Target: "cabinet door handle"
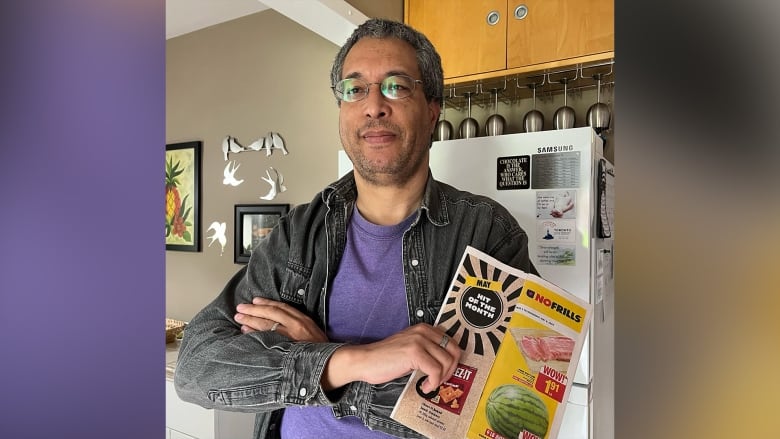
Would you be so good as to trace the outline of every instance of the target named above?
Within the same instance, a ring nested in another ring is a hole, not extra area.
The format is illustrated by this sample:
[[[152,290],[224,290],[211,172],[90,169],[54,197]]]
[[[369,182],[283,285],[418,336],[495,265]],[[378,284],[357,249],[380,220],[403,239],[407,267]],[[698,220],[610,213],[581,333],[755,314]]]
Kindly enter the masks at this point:
[[[486,17],[486,22],[487,20],[488,25],[493,26],[497,24],[500,20],[500,14],[498,11],[494,10],[488,13]]]
[[[526,5],[522,4],[518,6],[517,6],[514,11],[514,18],[520,20],[525,19],[528,13],[528,8]]]

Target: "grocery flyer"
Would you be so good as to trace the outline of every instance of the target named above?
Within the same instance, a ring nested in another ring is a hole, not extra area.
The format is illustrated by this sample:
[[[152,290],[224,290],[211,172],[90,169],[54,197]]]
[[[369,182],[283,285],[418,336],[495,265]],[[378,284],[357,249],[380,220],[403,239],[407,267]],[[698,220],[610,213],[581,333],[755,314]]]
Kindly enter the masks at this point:
[[[466,436],[470,439],[551,439],[557,437],[573,378],[583,345],[592,310],[591,305],[536,276],[528,275],[508,326],[508,335],[504,338],[482,393]]]
[[[557,435],[575,371],[591,316],[591,305],[543,279],[507,265],[471,247],[467,247],[435,324],[443,329],[463,351],[458,367],[451,378],[431,394],[422,393],[420,385],[426,377],[416,371],[411,375],[391,414],[392,418],[430,438],[509,439],[553,439]]]
[[[465,437],[467,431],[492,365],[506,332],[517,301],[520,297],[526,274],[503,263],[471,247],[467,247],[461,260],[459,268],[450,286],[448,295],[440,311],[435,324],[442,328],[463,351],[459,364],[453,376],[438,389],[430,394],[425,394],[420,387],[426,376],[416,371],[411,376],[391,414],[392,418],[428,437],[448,439]]]

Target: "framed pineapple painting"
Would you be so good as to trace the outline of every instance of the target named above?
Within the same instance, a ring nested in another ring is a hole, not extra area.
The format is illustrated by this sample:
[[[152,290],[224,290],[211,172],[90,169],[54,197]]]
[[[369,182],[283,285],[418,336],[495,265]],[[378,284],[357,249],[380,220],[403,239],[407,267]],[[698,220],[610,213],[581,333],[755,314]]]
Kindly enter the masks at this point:
[[[166,145],[165,186],[165,234],[166,250],[197,252],[201,251],[200,222],[201,148],[203,142],[197,141]]]

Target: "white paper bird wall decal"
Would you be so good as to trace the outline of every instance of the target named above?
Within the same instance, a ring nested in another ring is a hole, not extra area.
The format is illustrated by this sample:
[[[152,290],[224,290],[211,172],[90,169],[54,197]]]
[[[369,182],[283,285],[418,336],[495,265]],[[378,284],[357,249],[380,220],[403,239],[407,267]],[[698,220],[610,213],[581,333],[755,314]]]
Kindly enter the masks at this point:
[[[272,167],[270,168],[276,173],[277,177],[277,182],[279,189],[279,193],[283,192],[287,190],[286,186],[284,184],[284,177],[282,174]]]
[[[273,144],[273,139],[270,131],[264,138],[264,145],[263,149],[264,149],[266,153],[266,157],[268,157],[272,154]]]
[[[280,135],[276,133],[271,133],[271,137],[273,138],[273,145],[274,149],[281,149],[284,154],[285,155],[290,154],[289,153],[286,146],[284,146],[284,141]]]
[[[260,137],[251,143],[246,147],[242,146],[235,137],[229,135],[224,138],[222,144],[222,148],[224,159],[227,162],[229,153],[237,153],[247,151],[256,151],[265,150],[267,157],[272,155],[274,149],[282,150],[283,154],[286,155],[289,153],[282,138],[278,133],[272,132],[268,132],[268,134]]]
[[[241,165],[235,161],[230,161],[224,169],[223,174],[223,185],[237,186],[243,183],[244,179],[238,180],[235,177],[235,173]]]
[[[222,149],[225,161],[228,161],[228,152],[237,153],[247,150],[238,142],[237,138],[227,135],[223,140],[222,145]]]
[[[248,146],[247,145],[247,150],[259,151],[259,150],[263,149],[264,145],[265,138],[261,137],[253,142]]]
[[[277,171],[274,167],[270,167],[266,171],[266,177],[260,177],[265,181],[271,185],[268,193],[260,198],[264,200],[271,200],[275,199],[278,194],[287,190],[286,186],[284,186],[284,178],[282,174]],[[274,176],[271,175],[273,172]]]
[[[281,149],[284,155],[288,155],[288,152],[286,148],[283,140],[279,134],[272,132],[272,134],[271,132],[273,148],[276,149]]]
[[[220,257],[224,252],[225,246],[227,242],[226,233],[226,222],[218,222],[214,221],[216,222],[212,222],[207,231],[214,231],[213,235],[206,237],[211,240],[208,246],[210,247],[215,241],[219,242],[221,246],[221,250]]]

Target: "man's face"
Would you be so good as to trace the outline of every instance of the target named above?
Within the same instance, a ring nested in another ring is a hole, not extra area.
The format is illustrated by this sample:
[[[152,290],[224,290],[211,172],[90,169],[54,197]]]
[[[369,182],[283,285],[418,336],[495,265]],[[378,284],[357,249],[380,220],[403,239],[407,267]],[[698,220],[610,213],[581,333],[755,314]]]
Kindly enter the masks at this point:
[[[412,177],[428,171],[428,147],[440,110],[439,104],[434,102],[428,103],[425,98],[422,86],[419,82],[411,96],[395,100],[387,98],[381,94],[378,84],[371,84],[367,98],[356,102],[341,102],[339,122],[340,137],[345,151],[352,161],[356,173],[369,183],[382,186],[401,186]],[[392,75],[406,75],[414,79],[421,79],[414,50],[408,43],[394,38],[381,39],[363,38],[352,47],[345,59],[341,78],[358,78],[368,83],[378,83]]]

